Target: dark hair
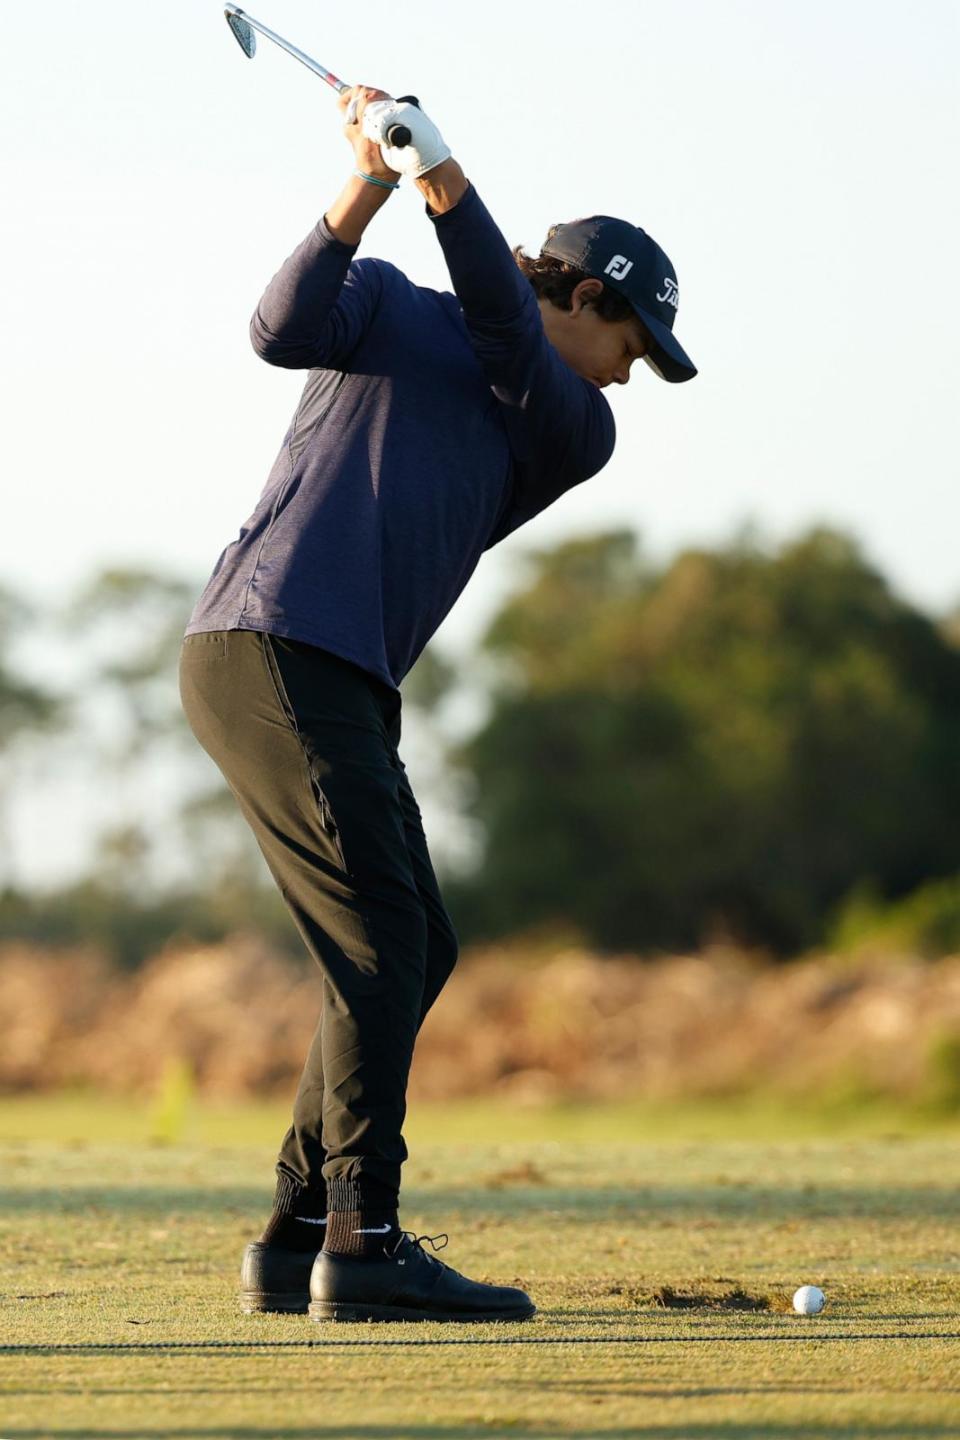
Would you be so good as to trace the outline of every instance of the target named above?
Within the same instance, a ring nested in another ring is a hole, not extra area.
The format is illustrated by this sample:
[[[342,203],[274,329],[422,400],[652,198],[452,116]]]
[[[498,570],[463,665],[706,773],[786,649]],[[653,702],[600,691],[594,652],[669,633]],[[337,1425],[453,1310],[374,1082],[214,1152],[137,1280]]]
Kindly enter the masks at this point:
[[[562,310],[570,310],[572,293],[578,283],[588,277],[585,272],[567,262],[548,256],[529,257],[519,245],[513,248],[513,256],[521,272],[530,282],[538,298],[545,298]],[[602,319],[615,323],[629,318],[636,313],[627,299],[605,286],[598,295],[586,302],[594,308]],[[545,243],[556,233],[560,226],[555,224],[548,232]]]

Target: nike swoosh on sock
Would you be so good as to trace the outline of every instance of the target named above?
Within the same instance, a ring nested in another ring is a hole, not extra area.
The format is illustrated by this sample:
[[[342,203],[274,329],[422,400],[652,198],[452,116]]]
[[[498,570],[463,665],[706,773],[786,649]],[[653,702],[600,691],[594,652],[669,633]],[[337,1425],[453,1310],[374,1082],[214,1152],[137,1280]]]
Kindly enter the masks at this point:
[[[381,1234],[389,1232],[393,1228],[391,1224],[387,1223],[381,1227],[376,1227],[364,1229],[356,1229],[351,1233],[381,1233]]]
[[[319,1225],[327,1225],[327,1218],[299,1217],[293,1217],[302,1223],[305,1223]]]

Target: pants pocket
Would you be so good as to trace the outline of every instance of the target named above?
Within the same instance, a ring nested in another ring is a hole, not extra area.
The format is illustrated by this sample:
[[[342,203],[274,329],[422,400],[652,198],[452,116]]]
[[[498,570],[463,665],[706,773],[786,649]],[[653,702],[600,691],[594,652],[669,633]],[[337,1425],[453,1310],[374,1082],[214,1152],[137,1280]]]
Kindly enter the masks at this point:
[[[341,869],[349,876],[353,878],[346,861],[341,833],[328,799],[317,779],[312,767],[310,766],[310,781],[323,827],[329,836],[335,848]]]
[[[184,636],[181,643],[181,657],[183,661],[204,663],[225,660],[227,653],[227,631],[213,631],[192,633]]]
[[[336,821],[330,801],[317,776],[301,731],[294,708],[287,691],[269,632],[261,632],[262,645],[268,671],[278,703],[300,743],[312,793],[322,827],[328,836],[334,848],[340,868],[348,878],[355,879],[346,860],[340,828]]]

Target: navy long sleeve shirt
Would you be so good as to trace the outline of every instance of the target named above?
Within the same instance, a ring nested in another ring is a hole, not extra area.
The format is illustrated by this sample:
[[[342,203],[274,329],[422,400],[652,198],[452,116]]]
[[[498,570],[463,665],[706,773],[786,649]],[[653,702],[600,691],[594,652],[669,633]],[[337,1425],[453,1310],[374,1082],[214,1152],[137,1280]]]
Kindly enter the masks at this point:
[[[267,363],[309,372],[297,409],[253,513],[221,555],[188,623],[186,633],[235,628],[269,631],[328,649],[397,688],[466,585],[482,553],[608,462],[616,439],[612,411],[601,390],[572,371],[546,338],[536,297],[472,184],[454,208],[432,219],[456,293],[415,286],[394,264],[375,258],[353,259],[357,248],[335,239],[322,218],[272,278],[250,323],[252,346]]]

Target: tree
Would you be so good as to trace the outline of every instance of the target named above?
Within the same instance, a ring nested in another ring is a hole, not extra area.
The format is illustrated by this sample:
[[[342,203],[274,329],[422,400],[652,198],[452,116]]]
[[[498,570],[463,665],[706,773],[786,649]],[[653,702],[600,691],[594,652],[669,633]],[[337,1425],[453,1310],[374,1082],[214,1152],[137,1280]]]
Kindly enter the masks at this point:
[[[6,837],[6,804],[12,780],[12,771],[23,740],[55,728],[62,720],[62,707],[57,697],[31,683],[14,671],[10,657],[16,638],[23,633],[34,617],[33,607],[6,587],[0,587],[0,858],[0,892],[12,882],[9,870],[11,847]]]
[[[455,918],[467,917],[469,932],[491,936],[537,923],[572,927],[603,948],[691,946],[718,932],[786,954],[819,941],[836,906],[854,885],[868,881],[885,897],[901,896],[924,880],[960,869],[960,750],[960,654],[931,620],[894,595],[848,537],[820,528],[771,555],[747,537],[716,553],[691,549],[660,570],[644,562],[629,531],[577,539],[535,556],[533,583],[507,603],[488,629],[482,648],[500,667],[492,710],[483,728],[460,747],[456,759],[474,776],[470,809],[486,836],[479,872],[448,895]]]
[[[148,567],[110,567],[97,572],[75,590],[61,610],[60,621],[86,660],[86,673],[76,686],[70,712],[74,743],[87,756],[87,764],[100,770],[112,801],[112,814],[101,824],[91,881],[110,892],[134,898],[161,893],[165,859],[182,858],[190,814],[182,815],[184,785],[211,784],[213,765],[198,752],[184,720],[179,699],[177,672],[181,640],[196,592],[195,583]]]

